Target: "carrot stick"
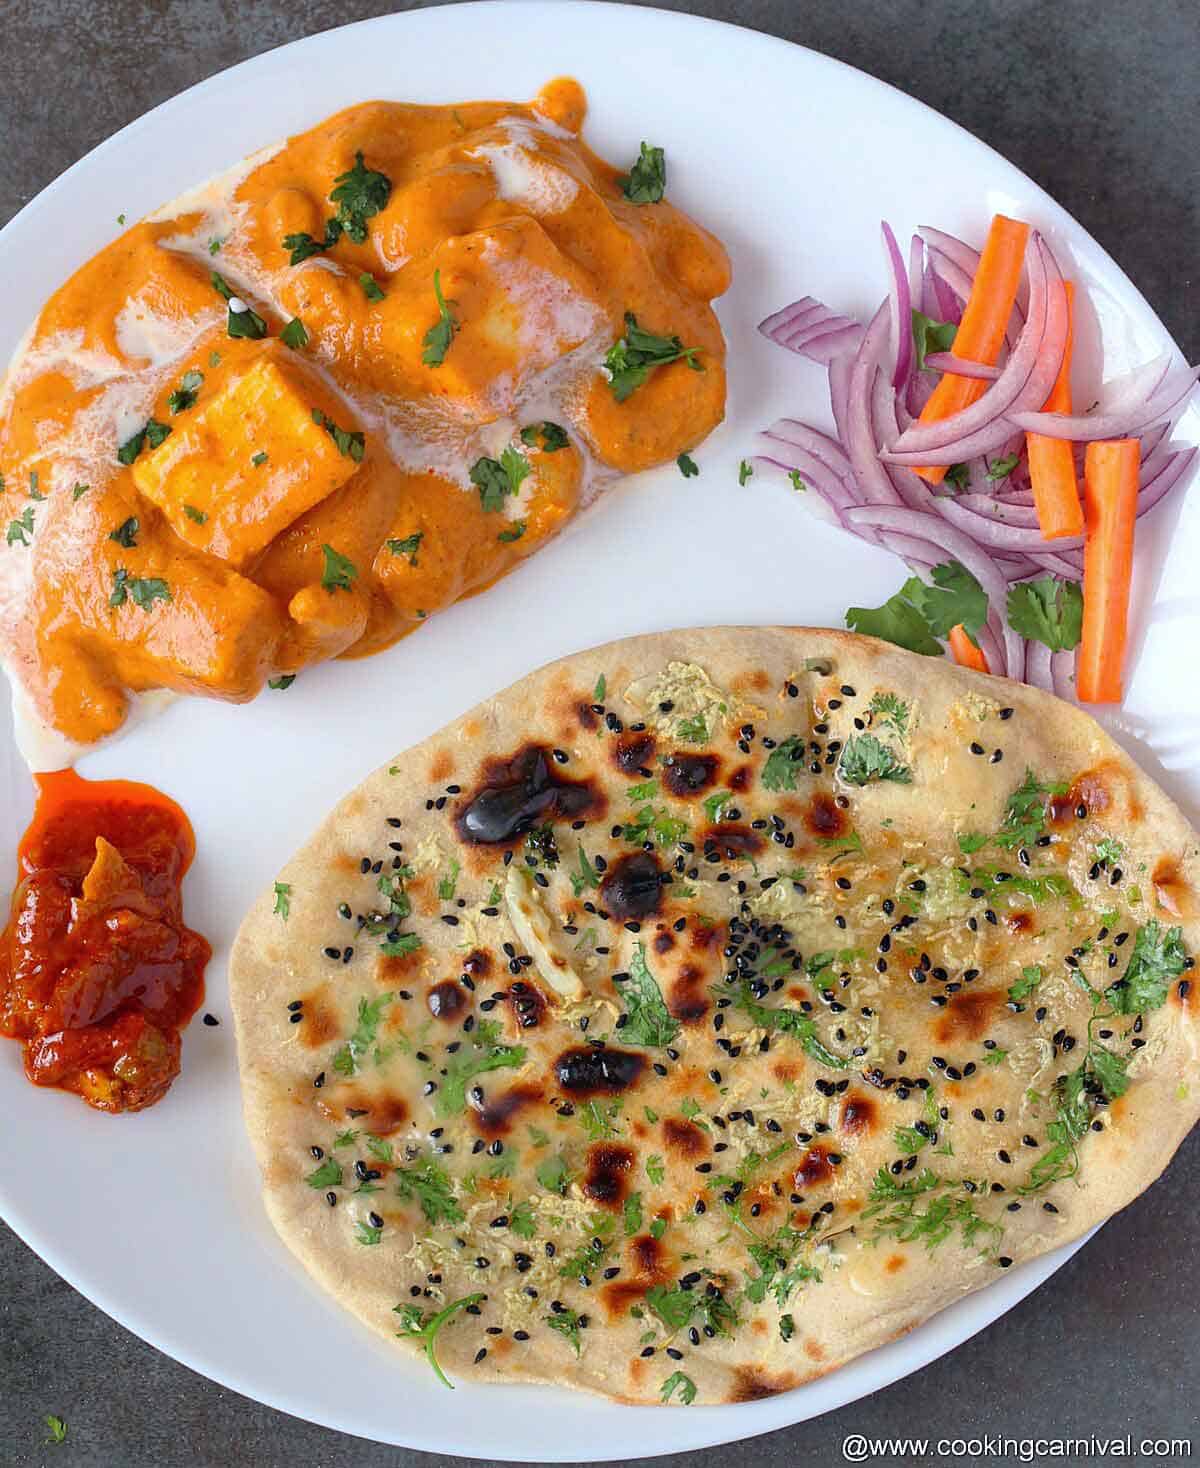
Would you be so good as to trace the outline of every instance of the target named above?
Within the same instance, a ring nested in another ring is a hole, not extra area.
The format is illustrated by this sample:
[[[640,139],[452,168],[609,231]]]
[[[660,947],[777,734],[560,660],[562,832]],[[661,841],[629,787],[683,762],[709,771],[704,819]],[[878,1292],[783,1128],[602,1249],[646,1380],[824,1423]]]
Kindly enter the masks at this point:
[[[1084,532],[1084,518],[1078,490],[1073,447],[1069,441],[1029,432],[1026,442],[1031,483],[1041,531],[1046,540],[1067,536],[1078,536]],[[1073,342],[1073,282],[1065,281],[1068,310],[1068,336],[1059,375],[1043,407],[1043,411],[1070,414],[1072,410],[1070,371]]]
[[[1012,312],[1019,284],[1029,233],[1029,225],[998,214],[993,217],[982,255],[953,345],[954,355],[988,365],[995,365]],[[949,418],[974,403],[990,385],[986,379],[968,378],[949,373],[943,375],[920,414],[920,423],[936,422]],[[947,466],[918,467],[915,472],[932,485],[942,482]]]
[[[1085,533],[1083,626],[1077,664],[1077,691],[1082,702],[1120,702],[1122,695],[1122,670],[1125,653],[1140,462],[1140,442],[1136,437],[1118,440],[1090,442],[1086,450],[1084,484]]]
[[[956,663],[961,666],[972,668],[985,673],[990,672],[986,657],[981,649],[972,642],[963,624],[957,624],[951,629],[948,640],[951,653]]]

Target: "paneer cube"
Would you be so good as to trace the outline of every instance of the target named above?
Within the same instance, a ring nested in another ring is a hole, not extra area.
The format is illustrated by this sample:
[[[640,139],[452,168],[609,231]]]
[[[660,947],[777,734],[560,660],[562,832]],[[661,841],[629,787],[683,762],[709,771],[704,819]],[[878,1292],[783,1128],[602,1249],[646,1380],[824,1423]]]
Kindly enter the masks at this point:
[[[172,425],[174,430],[155,450],[142,454],[132,467],[136,488],[160,508],[177,534],[191,545],[218,557],[237,569],[245,568],[284,529],[348,480],[356,472],[361,455],[349,450],[344,434],[340,443],[324,424],[330,420],[343,430],[355,429],[344,408],[334,403],[305,370],[277,355],[272,346],[246,372]]]

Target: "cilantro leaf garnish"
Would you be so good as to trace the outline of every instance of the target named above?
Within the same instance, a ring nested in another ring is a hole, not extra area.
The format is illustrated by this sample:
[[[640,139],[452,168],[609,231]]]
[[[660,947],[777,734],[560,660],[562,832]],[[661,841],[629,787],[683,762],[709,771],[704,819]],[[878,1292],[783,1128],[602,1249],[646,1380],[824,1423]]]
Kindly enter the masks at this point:
[[[426,1158],[410,1166],[397,1168],[394,1174],[397,1194],[403,1199],[417,1201],[427,1222],[433,1225],[463,1221],[464,1214],[455,1197],[451,1180],[447,1172],[433,1158]]]
[[[820,1064],[832,1069],[846,1069],[854,1066],[854,1061],[840,1057],[827,1049],[818,1037],[815,1021],[808,1015],[798,1009],[770,1007],[759,1002],[755,997],[749,980],[743,980],[734,997],[734,1004],[747,1013],[758,1027],[790,1035],[799,1040],[806,1053]]]
[[[456,894],[458,878],[461,870],[461,863],[455,857],[450,863],[446,875],[439,880],[438,887],[438,895],[440,900],[444,902],[452,901]]]
[[[926,366],[926,356],[933,352],[946,352],[952,348],[957,332],[957,326],[953,323],[936,321],[913,308],[912,313],[912,330],[918,370],[934,371]]]
[[[804,1230],[797,1230],[785,1223],[766,1239],[759,1239],[747,1246],[747,1252],[761,1273],[747,1280],[746,1297],[753,1303],[762,1303],[769,1291],[781,1309],[798,1287],[807,1282],[822,1283],[822,1273],[804,1257],[805,1248],[812,1240],[812,1226]]]
[[[944,656],[944,647],[933,637],[921,605],[926,588],[919,577],[913,576],[906,581],[900,590],[878,608],[850,607],[845,614],[846,625],[852,630],[884,640],[918,654],[933,656]]]
[[[521,441],[529,448],[539,448],[546,453],[552,453],[569,446],[570,440],[564,429],[558,423],[544,421],[540,423],[528,425],[520,430]]]
[[[395,556],[403,556],[407,558],[411,566],[416,567],[419,548],[424,536],[423,532],[417,532],[400,539],[390,539],[386,542],[389,552]]]
[[[535,1175],[538,1182],[547,1192],[565,1195],[570,1173],[562,1156],[554,1156],[544,1160],[538,1165]]]
[[[704,371],[697,359],[699,348],[685,348],[678,336],[666,337],[658,336],[639,327],[636,317],[632,312],[625,312],[625,333],[606,354],[604,365],[609,374],[611,391],[618,402],[624,402],[635,390],[646,382],[652,370],[679,360],[686,360],[693,370]]]
[[[113,588],[109,598],[109,606],[116,609],[130,600],[142,610],[148,610],[155,601],[171,601],[172,597],[167,582],[159,578],[145,578],[131,577],[125,567],[118,567],[114,573]]]
[[[986,476],[989,481],[996,481],[1009,477],[1020,461],[1020,452],[1014,452],[1013,454],[993,460],[989,466]]]
[[[578,1313],[564,1306],[561,1310],[543,1317],[546,1324],[552,1329],[564,1337],[572,1346],[577,1357],[581,1355],[581,1344],[580,1321]]]
[[[283,327],[280,333],[280,341],[294,351],[302,349],[308,344],[310,339],[308,331],[299,317],[294,317]]]
[[[754,474],[754,465],[748,460],[744,459],[739,462],[738,477],[738,481],[739,487],[744,487],[749,480]]]
[[[268,679],[268,688],[278,691],[284,691],[292,686],[296,679],[297,674],[284,674]]]
[[[289,263],[293,267],[313,256],[332,248],[340,238],[342,230],[335,220],[330,220],[327,225],[324,239],[319,241],[307,232],[292,233],[284,237],[281,242],[282,248],[290,252]]]
[[[680,1404],[686,1406],[691,1404],[696,1400],[697,1389],[692,1379],[684,1373],[677,1370],[663,1382],[660,1391],[660,1396],[663,1403],[669,1403],[678,1390]]]
[[[774,791],[795,790],[797,773],[804,756],[804,742],[799,736],[791,735],[779,743],[769,754],[760,775],[761,783],[766,789]]]
[[[905,1155],[915,1155],[930,1141],[930,1137],[913,1126],[903,1126],[894,1128],[893,1139],[898,1151]]]
[[[1187,951],[1182,940],[1182,928],[1177,926],[1164,930],[1157,919],[1152,919],[1138,930],[1128,964],[1122,977],[1108,989],[1107,995],[1115,1011],[1122,1014],[1136,1014],[1160,1008],[1166,1000],[1170,984],[1181,976],[1189,967]]]
[[[446,1068],[446,1074],[433,1098],[434,1110],[441,1119],[461,1113],[465,1109],[467,1084],[477,1075],[503,1068],[517,1068],[525,1062],[527,1052],[524,1046],[495,1043],[491,1032],[480,1025],[473,1036],[474,1044],[460,1051],[451,1058]]]
[[[172,432],[172,427],[150,418],[141,429],[118,447],[117,456],[118,462],[126,466],[132,465],[147,445],[151,448],[157,448]]]
[[[603,1261],[611,1246],[608,1242],[598,1237],[593,1237],[589,1242],[563,1261],[558,1270],[559,1277],[575,1279],[582,1283],[590,1281]]]
[[[276,881],[274,885],[274,900],[273,915],[279,916],[286,922],[290,916],[290,902],[292,890],[292,884]]]
[[[880,727],[891,727],[903,739],[907,738],[910,706],[894,693],[887,692],[874,695],[869,706]]]
[[[598,889],[600,885],[600,877],[595,867],[580,844],[578,849],[577,860],[577,870],[568,873],[572,886],[574,896],[579,898],[586,889]]]
[[[306,1176],[304,1180],[311,1187],[315,1189],[325,1189],[342,1185],[343,1181],[343,1170],[339,1163],[332,1157],[326,1157],[317,1168]]]
[[[343,429],[319,409],[313,409],[312,414],[313,422],[324,429],[333,439],[340,454],[349,457],[357,463],[362,463],[365,450],[365,437],[361,431],[352,431]]]
[[[137,543],[137,535],[140,528],[139,521],[136,516],[130,516],[107,537],[125,548],[135,548]]]
[[[995,838],[998,845],[1008,850],[1031,845],[1044,831],[1046,816],[1046,796],[1066,793],[1067,787],[1064,783],[1041,784],[1032,769],[1027,767],[1022,784],[1009,796],[1001,829]]]
[[[509,543],[520,540],[526,532],[526,523],[523,519],[514,522],[509,528],[499,533],[497,538],[500,542]]]
[[[433,285],[440,318],[424,335],[422,363],[429,366],[441,366],[459,325],[442,294],[440,283],[440,271],[435,269],[433,276]]]
[[[355,1075],[361,1068],[361,1062],[370,1048],[375,1042],[378,1030],[384,1011],[396,996],[391,992],[384,992],[371,999],[363,996],[359,999],[356,1028],[332,1059],[332,1068],[341,1075]]]
[[[639,942],[635,947],[629,970],[630,977],[621,987],[626,1003],[626,1023],[620,1027],[621,1038],[626,1043],[651,1047],[663,1047],[671,1044],[679,1032],[679,1024],[671,1015],[663,998],[661,989],[647,965],[645,945]]]
[[[934,566],[930,573],[934,586],[924,588],[921,603],[921,609],[934,636],[945,638],[956,625],[962,625],[974,643],[976,634],[986,621],[988,612],[988,599],[976,577],[957,561]]]
[[[382,1232],[382,1225],[373,1225],[368,1222],[359,1220],[356,1224],[354,1238],[360,1245],[371,1246],[378,1245],[380,1241]]]
[[[1081,638],[1083,607],[1083,593],[1079,582],[1060,580],[1051,574],[1037,579],[1016,584],[1008,591],[1007,612],[1010,625],[1021,636],[1041,642],[1053,651],[1068,651],[1077,647]]]
[[[873,1238],[891,1236],[902,1242],[921,1240],[931,1252],[956,1229],[960,1230],[963,1246],[970,1247],[980,1235],[999,1236],[1001,1228],[980,1215],[962,1181],[940,1177],[927,1168],[902,1180],[893,1176],[886,1166],[880,1168],[872,1184],[869,1206],[862,1211],[862,1219],[878,1219]],[[931,1194],[924,1212],[917,1205],[917,1198]],[[962,1194],[947,1194],[946,1189],[964,1188]]]
[[[448,1388],[453,1389],[452,1384],[445,1375],[437,1359],[435,1348],[437,1335],[449,1319],[460,1310],[470,1309],[485,1298],[484,1293],[476,1293],[453,1301],[426,1321],[423,1309],[411,1301],[394,1307],[401,1319],[401,1328],[396,1334],[417,1341],[423,1345],[425,1356],[438,1379]]]
[[[328,544],[322,544],[322,552],[324,561],[321,582],[322,587],[331,594],[337,590],[350,591],[359,574],[354,564]]]
[[[20,544],[26,546],[30,544],[29,536],[34,532],[34,510],[32,506],[27,506],[20,516],[10,521],[6,535],[6,541],[8,545]]]
[[[1029,997],[1040,984],[1045,976],[1040,965],[1030,965],[1022,968],[1022,977],[1011,985],[1008,990],[1008,1000],[1015,1003]]]
[[[181,379],[180,386],[169,395],[166,405],[172,414],[177,414],[193,407],[198,398],[198,391],[204,380],[203,374],[196,370],[189,370]]]
[[[642,205],[660,202],[664,198],[666,179],[665,154],[662,148],[649,145],[643,141],[640,146],[639,156],[630,169],[629,173],[618,178],[624,198],[633,204]]]
[[[634,1192],[624,1200],[623,1209],[623,1225],[626,1236],[631,1237],[639,1233],[643,1226],[644,1219],[642,1207],[642,1200],[640,1192]]]
[[[502,510],[506,496],[517,496],[521,484],[531,471],[528,459],[510,444],[503,451],[499,460],[488,457],[480,457],[471,468],[469,477],[479,490],[482,509],[487,513]]]
[[[852,785],[864,786],[874,779],[906,784],[911,783],[911,770],[901,762],[893,750],[871,734],[865,733],[851,736],[844,744],[837,769],[842,778]]]
[[[358,278],[360,286],[368,301],[376,303],[385,299],[385,293],[374,277],[370,272],[362,272]]]
[[[335,187],[330,191],[329,200],[337,205],[336,221],[353,242],[361,244],[367,240],[366,221],[379,213],[387,206],[392,188],[391,181],[381,172],[366,168],[362,151],[356,151],[354,167],[335,178]]]
[[[65,1419],[54,1414],[45,1414],[44,1421],[50,1435],[47,1439],[47,1444],[61,1444],[67,1439],[68,1427]]]
[[[699,475],[699,467],[687,453],[681,453],[677,458],[677,466],[685,479]]]
[[[846,612],[846,624],[854,630],[878,637],[923,655],[940,656],[944,650],[935,639],[946,637],[954,626],[962,624],[972,641],[987,619],[988,598],[974,575],[959,563],[951,562],[933,567],[930,574],[934,585],[928,586],[917,576],[910,577],[898,593],[877,609],[853,607]]]

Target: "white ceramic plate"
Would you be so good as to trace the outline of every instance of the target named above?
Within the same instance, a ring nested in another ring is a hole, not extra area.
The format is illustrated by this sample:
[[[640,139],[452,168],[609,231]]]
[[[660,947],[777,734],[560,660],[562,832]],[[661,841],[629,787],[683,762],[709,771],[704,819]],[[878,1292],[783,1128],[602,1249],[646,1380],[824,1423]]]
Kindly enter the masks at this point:
[[[375,766],[539,664],[581,647],[652,629],[727,622],[840,624],[848,600],[872,605],[893,592],[904,574],[899,562],[807,517],[786,485],[736,486],[736,468],[756,429],[781,413],[826,420],[823,373],[765,343],[754,326],[769,311],[808,290],[844,310],[871,308],[885,293],[877,223],[886,216],[902,236],[928,222],[978,240],[995,209],[1034,221],[1087,284],[1098,315],[1084,330],[1118,368],[1160,351],[1166,334],[1141,296],[1104,252],[1033,184],[983,145],[919,104],[848,67],[774,39],[680,14],[560,1],[556,3],[488,3],[410,12],[333,31],[243,63],[170,101],[109,140],[55,182],[0,233],[0,361],[16,346],[36,305],[119,228],[247,153],[370,96],[440,103],[499,94],[524,100],[554,73],[578,76],[592,99],[586,138],[606,158],[630,159],[643,138],[667,148],[673,198],[728,243],[735,283],[718,308],[731,348],[729,419],[697,453],[701,477],[684,482],[673,467],[626,482],[517,574],[375,660],[326,665],[246,708],[187,700],[81,765],[86,775],[144,778],[178,798],[194,820],[200,853],[187,887],[188,919],[214,942],[206,1005],[223,1023],[186,1031],[182,1076],[164,1102],[138,1117],[113,1119],[23,1081],[16,1045],[0,1044],[0,1112],[7,1120],[0,1200],[6,1220],[71,1284],[147,1341],[216,1381],[300,1417],[387,1442],[490,1459],[562,1460],[637,1457],[729,1441],[807,1419],[870,1393],[948,1351],[1010,1308],[1065,1261],[1069,1248],[1011,1273],[897,1342],[793,1393],[754,1404],[668,1411],[625,1408],[561,1390],[461,1386],[451,1398],[419,1362],[379,1341],[311,1285],[268,1226],[243,1126],[224,965],[244,908],[337,798]],[[1134,634],[1137,669],[1119,730],[1130,749],[1195,813],[1200,806],[1200,687],[1171,677],[1194,653],[1199,607],[1192,570],[1200,554],[1200,506],[1179,496],[1141,527]],[[29,779],[0,725],[0,871],[8,872],[31,806]]]

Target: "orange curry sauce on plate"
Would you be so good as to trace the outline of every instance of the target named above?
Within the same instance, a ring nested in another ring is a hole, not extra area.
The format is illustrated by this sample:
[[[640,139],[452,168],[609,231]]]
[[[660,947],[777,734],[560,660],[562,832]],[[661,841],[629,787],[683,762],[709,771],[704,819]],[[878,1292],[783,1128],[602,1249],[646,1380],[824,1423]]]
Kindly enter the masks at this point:
[[[181,1031],[203,1000],[203,972],[212,952],[207,941],[182,922],[181,882],[195,854],[192,828],[182,809],[150,786],[120,780],[92,782],[68,770],[38,777],[39,795],[34,818],[18,849],[19,875],[9,922],[0,940],[0,1033],[22,1041],[26,1076],[35,1084],[73,1091],[95,1108],[110,1112],[141,1110],[161,1099],[180,1070]]]
[[[554,535],[607,478],[668,462],[701,443],[725,412],[724,339],[709,302],[729,285],[729,261],[717,239],[662,198],[662,169],[619,171],[590,152],[579,136],[587,104],[577,82],[556,80],[528,105],[479,102],[444,108],[368,101],[256,156],[128,229],[80,269],[46,304],[0,389],[0,654],[36,727],[84,747],[117,730],[136,696],[158,688],[242,702],[325,658],[373,654],[415,629],[432,613],[491,584]]]

